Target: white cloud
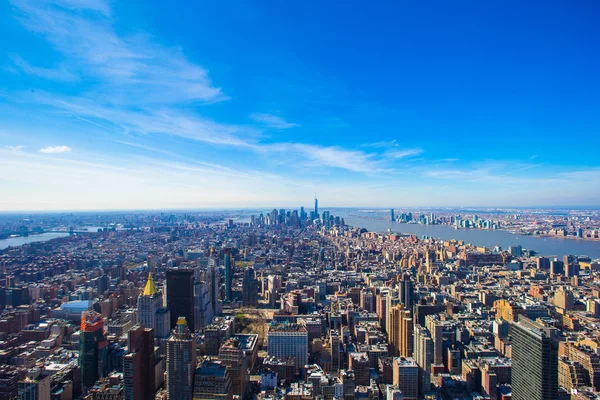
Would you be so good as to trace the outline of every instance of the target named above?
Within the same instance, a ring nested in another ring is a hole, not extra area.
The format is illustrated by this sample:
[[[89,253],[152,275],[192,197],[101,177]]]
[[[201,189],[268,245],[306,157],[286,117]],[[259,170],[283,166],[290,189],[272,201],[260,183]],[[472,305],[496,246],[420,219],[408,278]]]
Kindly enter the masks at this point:
[[[22,149],[26,146],[20,145],[13,146],[9,145],[4,146],[4,148],[14,153],[18,153],[22,152]]]
[[[60,145],[58,146],[51,146],[43,148],[42,147],[39,151],[42,153],[52,154],[65,153],[70,152],[72,149],[69,147],[64,145]]]
[[[153,43],[148,35],[140,34],[127,36],[117,34],[113,27],[113,19],[111,15],[110,2],[98,0],[90,2],[78,0],[63,0],[56,3],[22,0],[13,3],[20,12],[19,20],[31,31],[44,37],[59,51],[66,57],[69,67],[77,69],[79,73],[99,79],[95,92],[103,95],[106,101],[137,106],[140,101],[144,103],[173,103],[189,101],[213,102],[226,98],[220,88],[212,86],[205,69],[189,61],[179,48],[167,48]],[[59,72],[32,67],[21,59],[16,58],[25,72],[57,77],[64,76]]]
[[[350,150],[335,146],[323,146],[311,144],[295,143],[277,143],[263,146],[265,150],[277,153],[282,153],[288,157],[300,157],[300,163],[306,167],[330,167],[348,170],[348,171],[364,173],[387,172],[382,166],[381,160],[377,160],[375,154],[365,152],[358,150]]]
[[[385,156],[395,159],[407,158],[408,157],[419,155],[423,153],[423,150],[419,148],[415,148],[411,149],[399,149],[387,151],[385,152]]]
[[[37,67],[30,64],[25,60],[21,57],[17,55],[11,55],[10,57],[15,65],[17,67],[23,72],[27,74],[37,76],[45,79],[61,81],[73,81],[77,80],[77,76],[69,71],[62,65],[56,69]]]
[[[264,113],[254,113],[250,115],[250,118],[257,122],[262,124],[269,128],[276,129],[287,129],[299,126],[299,124],[286,121],[284,118],[272,114]]]

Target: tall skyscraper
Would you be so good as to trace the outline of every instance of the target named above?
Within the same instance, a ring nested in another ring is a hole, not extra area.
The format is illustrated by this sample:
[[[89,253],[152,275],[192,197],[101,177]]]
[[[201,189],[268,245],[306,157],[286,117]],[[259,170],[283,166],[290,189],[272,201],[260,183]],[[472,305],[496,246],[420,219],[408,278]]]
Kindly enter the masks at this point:
[[[194,376],[196,368],[196,343],[188,328],[185,317],[179,317],[171,336],[167,341],[167,367],[166,386],[169,400],[191,400],[193,395]]]
[[[232,255],[230,249],[226,249],[224,255],[224,259],[225,281],[225,302],[232,302],[232,282],[233,278],[232,263]]]
[[[404,309],[403,304],[399,304],[393,307],[392,307],[389,313],[390,323],[389,322],[390,330],[388,333],[388,341],[391,346],[394,355],[398,355],[402,357],[408,357],[412,356],[413,344],[413,323],[410,311]]]
[[[168,270],[166,274],[167,286],[167,307],[170,312],[170,327],[174,327],[178,322],[179,317],[184,317],[191,328],[195,329],[194,320],[194,270],[183,268],[173,268]]]
[[[405,309],[411,311],[413,310],[414,298],[414,285],[411,279],[409,274],[403,274],[402,279],[400,282],[399,293],[399,301],[403,304]]]
[[[434,356],[434,346],[433,341],[429,332],[426,328],[420,325],[416,325],[414,331],[414,357],[416,362],[419,367],[419,375],[420,393],[422,394],[431,390],[431,367]]]
[[[553,400],[558,398],[558,329],[546,326],[541,323],[533,321],[523,316],[519,316],[518,322],[512,322],[512,400]]]
[[[393,221],[391,222],[395,221],[394,209],[392,208],[390,212],[390,221]]]
[[[314,206],[314,213],[315,218],[319,218],[318,203],[318,198],[317,200],[316,195],[315,193]]]
[[[430,333],[433,343],[434,347],[434,351],[433,364],[437,366],[443,364],[442,354],[443,350],[442,337],[443,339],[443,327],[436,315],[428,315],[424,317],[426,326]]]
[[[196,281],[194,285],[194,310],[195,330],[197,331],[201,330],[212,322],[214,316],[211,302],[210,287],[205,281]]]
[[[211,305],[213,309],[213,315],[218,317],[221,313],[221,309],[222,303],[219,297],[219,287],[220,285],[219,280],[219,275],[217,269],[217,261],[214,257],[210,257],[208,261],[208,267],[206,273],[206,281],[209,286],[211,301]]]
[[[232,387],[232,395],[238,395],[243,398],[246,392],[246,386],[249,378],[247,362],[245,355],[238,338],[230,338],[222,345],[219,351],[219,358],[229,371]]]
[[[155,367],[156,361],[154,349],[154,337],[152,329],[143,327],[138,325],[128,332],[128,344],[129,354],[125,355],[123,360],[124,384],[124,400],[145,400],[154,398],[155,392]]]
[[[170,311],[164,307],[162,292],[158,291],[151,274],[149,274],[145,288],[138,298],[138,323],[144,327],[153,329],[153,335],[159,339],[165,339],[169,337],[170,331]]]
[[[246,306],[254,307],[258,306],[258,280],[255,278],[254,269],[255,268],[249,267],[244,270],[243,284],[242,295],[243,305]]]
[[[99,365],[101,361],[101,349],[108,345],[104,333],[102,315],[93,311],[86,311],[82,313],[81,320],[79,342],[79,364],[81,371],[82,386],[86,388],[93,386],[96,381],[100,378],[100,370]]]

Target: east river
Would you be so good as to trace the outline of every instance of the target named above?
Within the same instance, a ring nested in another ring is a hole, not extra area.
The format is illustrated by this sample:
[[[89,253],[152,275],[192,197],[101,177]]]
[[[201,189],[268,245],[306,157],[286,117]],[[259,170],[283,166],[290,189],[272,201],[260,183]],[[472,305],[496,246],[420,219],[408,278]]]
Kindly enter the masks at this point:
[[[19,246],[30,243],[47,241],[52,239],[62,237],[70,235],[65,232],[46,232],[46,233],[31,235],[25,237],[23,236],[16,237],[0,240],[0,250],[4,249],[10,246]]]

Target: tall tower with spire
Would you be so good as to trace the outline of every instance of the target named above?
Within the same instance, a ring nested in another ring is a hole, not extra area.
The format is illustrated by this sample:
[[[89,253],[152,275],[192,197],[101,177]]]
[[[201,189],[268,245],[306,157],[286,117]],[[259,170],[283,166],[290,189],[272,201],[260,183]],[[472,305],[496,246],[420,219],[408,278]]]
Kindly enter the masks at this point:
[[[318,205],[318,200],[315,192],[314,207],[315,218],[319,218]]]
[[[153,328],[156,339],[168,339],[170,331],[169,327],[170,321],[170,311],[164,307],[162,293],[157,289],[151,273],[150,273],[144,290],[138,298],[138,320],[139,324],[147,328]]]

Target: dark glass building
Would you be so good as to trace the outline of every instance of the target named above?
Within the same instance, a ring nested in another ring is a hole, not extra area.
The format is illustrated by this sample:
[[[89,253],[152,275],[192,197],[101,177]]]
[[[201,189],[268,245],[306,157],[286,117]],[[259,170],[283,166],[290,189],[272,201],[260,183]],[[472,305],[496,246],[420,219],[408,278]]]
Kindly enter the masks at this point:
[[[548,327],[539,322],[535,322],[523,316],[519,316],[518,322],[512,323],[512,400],[558,400],[558,340],[559,330],[553,327]]]
[[[102,361],[101,356],[101,349],[106,347],[107,343],[105,339],[103,325],[102,315],[93,311],[87,311],[82,314],[81,321],[79,341],[79,364],[81,371],[82,387],[92,387],[100,377],[99,370],[99,363]]]
[[[170,312],[170,326],[175,327],[179,317],[184,317],[190,327],[194,327],[194,303],[193,299],[194,289],[194,273],[193,269],[183,268],[173,268],[168,270],[166,274],[167,288],[167,307]]]
[[[232,281],[233,277],[232,264],[232,257],[230,248],[225,250],[224,258],[225,280],[225,302],[231,302],[232,298]]]
[[[254,268],[248,266],[244,271],[242,294],[243,305],[251,307],[258,307],[258,281],[255,277]]]
[[[404,306],[408,310],[412,312],[414,303],[414,285],[411,280],[410,275],[404,274],[400,283],[399,292],[399,300]]]

